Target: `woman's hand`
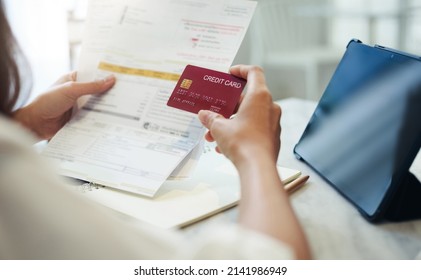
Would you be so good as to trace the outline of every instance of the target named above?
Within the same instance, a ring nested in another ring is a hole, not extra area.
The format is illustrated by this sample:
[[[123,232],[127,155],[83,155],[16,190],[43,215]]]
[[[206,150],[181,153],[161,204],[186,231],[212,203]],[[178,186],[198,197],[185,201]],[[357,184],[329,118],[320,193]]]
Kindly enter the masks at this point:
[[[48,90],[28,105],[14,112],[13,118],[35,133],[40,139],[51,139],[64,125],[71,117],[73,108],[80,97],[86,95],[102,94],[111,88],[115,82],[115,77],[111,75],[105,78],[86,83],[76,82],[76,71],[62,77]]]
[[[238,65],[230,69],[231,74],[248,80],[248,84],[247,91],[242,100],[237,113],[233,119],[226,119],[222,116],[216,113],[209,111],[199,111],[199,118],[203,125],[207,127],[210,131],[205,136],[208,141],[216,141],[218,146],[217,150],[229,158],[236,166],[248,159],[264,156],[268,156],[275,162],[276,162],[280,147],[280,122],[281,110],[279,106],[273,103],[271,95],[266,85],[263,71],[260,67],[252,66]]]

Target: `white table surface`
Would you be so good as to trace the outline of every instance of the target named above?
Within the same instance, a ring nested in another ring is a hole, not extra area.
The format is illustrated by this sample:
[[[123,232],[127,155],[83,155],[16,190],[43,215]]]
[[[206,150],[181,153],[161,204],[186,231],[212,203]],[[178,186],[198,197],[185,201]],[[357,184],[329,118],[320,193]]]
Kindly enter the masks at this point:
[[[306,175],[310,175],[310,179],[306,185],[291,196],[291,200],[296,213],[300,220],[309,241],[314,259],[421,259],[421,220],[408,222],[377,224],[372,224],[366,221],[357,210],[312,170],[302,162],[296,159],[292,152],[316,106],[316,102],[297,99],[286,99],[278,102],[282,108],[282,115],[281,124],[282,128],[281,139],[282,146],[278,162],[279,165],[300,170]],[[238,208],[233,208],[220,214],[185,229],[186,234],[191,234],[198,230],[205,224],[219,223],[221,219],[235,222],[238,214]],[[418,156],[411,170],[419,179],[421,176],[421,157]]]

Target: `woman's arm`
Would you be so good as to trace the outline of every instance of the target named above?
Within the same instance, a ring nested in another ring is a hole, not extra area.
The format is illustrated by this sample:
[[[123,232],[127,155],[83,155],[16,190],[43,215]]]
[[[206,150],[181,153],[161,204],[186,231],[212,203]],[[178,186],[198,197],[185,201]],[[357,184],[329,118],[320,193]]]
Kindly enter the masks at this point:
[[[271,236],[291,246],[299,259],[310,259],[310,254],[306,239],[292,208],[277,171],[276,164],[280,146],[280,122],[281,111],[280,107],[272,102],[271,95],[266,85],[262,69],[256,66],[240,66],[231,67],[231,73],[248,80],[248,89],[242,101],[235,118],[229,120],[216,113],[209,111],[199,111],[199,119],[209,130],[206,136],[207,141],[217,141],[217,150],[225,155],[234,163],[240,175],[241,187],[240,213],[239,222],[246,227]]]

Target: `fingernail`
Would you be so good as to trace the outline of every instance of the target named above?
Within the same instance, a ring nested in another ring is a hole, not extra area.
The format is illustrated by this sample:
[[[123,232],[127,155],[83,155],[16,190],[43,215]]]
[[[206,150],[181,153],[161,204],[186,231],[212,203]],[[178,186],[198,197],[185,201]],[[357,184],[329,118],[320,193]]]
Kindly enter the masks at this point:
[[[104,82],[107,84],[115,81],[115,77],[114,74],[111,74],[109,75],[104,78]]]
[[[98,83],[109,84],[115,81],[115,77],[112,73],[111,75],[109,75],[103,78],[97,78],[96,80]]]
[[[202,124],[205,126],[208,124],[211,113],[212,112],[210,112],[206,110],[200,110],[198,113],[198,117]]]
[[[77,79],[77,71],[73,71],[71,74],[71,76],[70,76],[72,81],[76,81]]]

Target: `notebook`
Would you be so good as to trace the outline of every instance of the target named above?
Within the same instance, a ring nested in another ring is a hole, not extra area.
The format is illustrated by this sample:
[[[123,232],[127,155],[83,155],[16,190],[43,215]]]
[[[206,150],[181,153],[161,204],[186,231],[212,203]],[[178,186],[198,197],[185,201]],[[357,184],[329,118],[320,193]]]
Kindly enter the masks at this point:
[[[240,187],[238,175],[235,168],[227,158],[215,152],[213,146],[205,145],[203,153],[191,177],[187,179],[177,180],[167,180],[153,198],[146,197],[106,187],[97,187],[90,185],[85,185],[80,187],[86,196],[96,202],[126,215],[161,228],[179,228],[184,227],[234,206],[238,203],[240,196]],[[284,184],[300,176],[301,172],[297,170],[281,167],[277,167]]]

